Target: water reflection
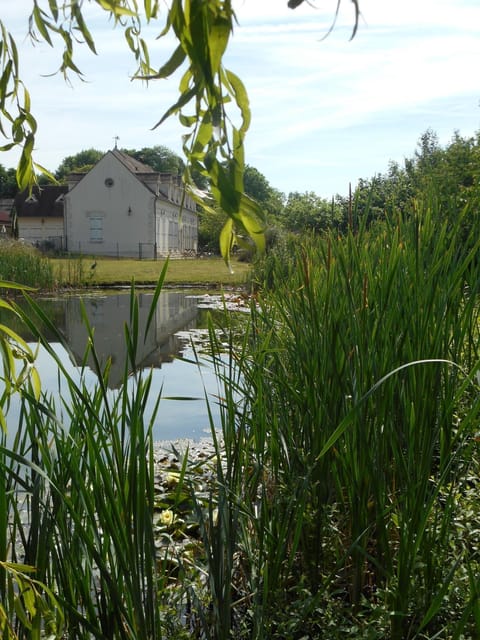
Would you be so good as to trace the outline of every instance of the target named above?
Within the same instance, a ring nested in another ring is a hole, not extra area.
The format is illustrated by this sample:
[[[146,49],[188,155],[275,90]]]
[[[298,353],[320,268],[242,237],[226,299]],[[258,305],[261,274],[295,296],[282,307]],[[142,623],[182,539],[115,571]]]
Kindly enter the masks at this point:
[[[188,340],[176,336],[177,332],[197,329],[203,321],[203,313],[198,309],[197,298],[183,292],[163,291],[156,306],[149,332],[144,341],[144,333],[152,300],[152,293],[137,293],[139,334],[137,357],[137,367],[152,369],[153,380],[151,397],[147,406],[146,417],[148,421],[159,393],[163,396],[154,429],[155,440],[166,440],[186,437],[198,439],[208,432],[209,424],[205,393],[211,397],[214,416],[218,421],[218,414],[215,410],[215,398],[218,394],[217,382],[212,370],[204,367],[201,375],[196,365],[180,360],[178,356],[189,358],[193,355]],[[109,382],[111,393],[115,394],[122,381],[127,351],[125,339],[125,325],[129,325],[130,311],[130,293],[117,293],[82,296],[69,296],[41,301],[42,308],[64,335],[73,355],[73,361],[68,368],[71,375],[80,377],[80,368],[85,354],[87,331],[83,318],[84,313],[94,330],[95,349],[103,367],[109,358],[111,362]],[[37,364],[42,381],[42,389],[58,401],[64,392],[58,388],[57,370],[53,359],[42,349]],[[93,374],[93,363],[91,357],[87,361],[87,370],[84,376],[88,383],[94,385],[97,377]],[[68,355],[58,342],[52,346],[65,363]],[[19,411],[13,406],[9,413],[9,422],[13,425]],[[167,400],[178,396],[199,398],[195,401]],[[28,339],[19,326],[12,327]],[[128,384],[136,384],[133,379]]]
[[[111,360],[109,386],[114,389],[121,383],[127,354],[124,327],[129,324],[130,308],[130,296],[126,294],[119,294],[82,298],[72,298],[65,300],[65,325],[63,332],[79,366],[82,362],[87,338],[87,330],[82,318],[82,304],[91,325],[94,327],[94,337],[96,350],[102,364],[106,363],[107,359]],[[186,345],[175,336],[176,332],[197,328],[198,307],[196,298],[180,292],[163,291],[158,300],[150,329],[144,341],[144,333],[152,300],[152,294],[138,294],[138,311],[139,337],[137,353],[137,367],[142,368],[149,367],[160,368],[163,362],[172,362],[173,358],[181,354]],[[89,365],[93,366],[90,358]]]

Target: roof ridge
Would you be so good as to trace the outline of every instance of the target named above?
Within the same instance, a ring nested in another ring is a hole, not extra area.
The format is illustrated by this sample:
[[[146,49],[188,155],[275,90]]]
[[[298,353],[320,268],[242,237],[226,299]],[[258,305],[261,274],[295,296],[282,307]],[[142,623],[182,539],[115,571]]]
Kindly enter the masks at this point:
[[[158,173],[153,168],[146,164],[139,161],[125,152],[116,148],[111,151],[114,156],[126,166],[131,172],[136,173]]]

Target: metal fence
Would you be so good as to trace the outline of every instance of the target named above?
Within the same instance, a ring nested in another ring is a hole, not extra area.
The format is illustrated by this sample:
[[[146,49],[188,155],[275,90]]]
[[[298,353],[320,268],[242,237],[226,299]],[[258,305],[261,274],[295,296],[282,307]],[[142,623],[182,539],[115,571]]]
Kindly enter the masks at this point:
[[[197,253],[193,250],[181,252],[177,250],[171,251],[167,253],[159,251],[156,243],[152,243],[142,242],[137,245],[129,245],[128,247],[117,242],[108,243],[104,242],[98,244],[78,242],[68,246],[68,252],[81,255],[102,256],[116,258],[129,258],[143,260],[155,260],[164,258],[169,256],[173,258],[178,257],[195,257]]]
[[[139,251],[138,256],[139,260],[146,259],[150,259],[157,260],[157,247],[156,243],[139,243]]]
[[[35,241],[34,240],[33,245],[41,251],[46,253],[51,252],[62,252],[64,249],[64,238],[61,236],[51,236],[44,239]]]
[[[68,246],[68,252],[83,255],[92,255],[109,257],[114,258],[130,258],[142,260],[153,260],[157,259],[157,247],[155,243],[138,243],[138,245],[123,245],[118,242],[104,242],[96,244],[90,243],[77,242]]]

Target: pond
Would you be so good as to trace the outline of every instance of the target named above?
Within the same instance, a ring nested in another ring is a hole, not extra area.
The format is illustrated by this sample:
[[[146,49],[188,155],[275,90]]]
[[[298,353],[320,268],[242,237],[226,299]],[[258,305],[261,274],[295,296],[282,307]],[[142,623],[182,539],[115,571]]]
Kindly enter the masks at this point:
[[[211,367],[202,359],[202,368],[186,360],[195,358],[191,340],[202,333],[207,325],[207,309],[212,306],[212,297],[178,291],[164,291],[160,295],[149,331],[144,342],[143,335],[154,293],[146,292],[137,293],[139,314],[138,368],[152,370],[152,387],[146,412],[146,419],[150,417],[159,394],[161,394],[160,406],[154,425],[154,439],[158,441],[185,438],[198,440],[211,433],[205,393],[208,398],[216,426],[220,427],[218,404],[218,382]],[[130,306],[130,293],[103,293],[72,295],[40,300],[41,307],[65,337],[71,353],[67,352],[54,336],[47,335],[51,345],[75,380],[79,380],[87,339],[87,329],[82,318],[83,308],[94,331],[95,347],[103,365],[110,359],[109,393],[115,396],[121,383],[127,354],[123,327],[129,322]],[[65,389],[59,383],[57,365],[44,348],[38,353],[37,364],[42,383],[42,390],[54,399],[56,406],[60,406],[60,396],[65,397]],[[7,415],[7,423],[10,433],[18,422],[19,407],[13,403]],[[98,380],[88,359],[83,378],[88,385],[95,385]],[[28,341],[30,336],[15,325],[13,328]],[[136,384],[133,377],[128,384]]]

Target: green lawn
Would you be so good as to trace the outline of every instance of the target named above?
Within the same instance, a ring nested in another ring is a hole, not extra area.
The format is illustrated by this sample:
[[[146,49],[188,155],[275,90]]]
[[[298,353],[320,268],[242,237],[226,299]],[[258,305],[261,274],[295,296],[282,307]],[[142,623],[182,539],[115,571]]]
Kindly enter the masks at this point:
[[[130,284],[134,277],[136,284],[155,284],[166,261],[145,260],[96,258],[83,257],[79,258],[51,259],[57,278],[62,285],[77,285],[81,284],[91,286]],[[184,259],[172,259],[169,264],[165,284],[170,285],[178,284],[187,285],[230,286],[241,286],[245,281],[246,276],[251,267],[247,263],[232,261],[234,274],[230,273],[223,260],[217,257],[210,258]]]

